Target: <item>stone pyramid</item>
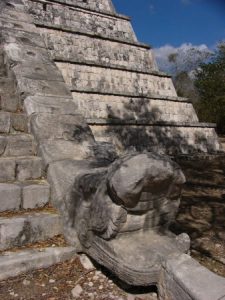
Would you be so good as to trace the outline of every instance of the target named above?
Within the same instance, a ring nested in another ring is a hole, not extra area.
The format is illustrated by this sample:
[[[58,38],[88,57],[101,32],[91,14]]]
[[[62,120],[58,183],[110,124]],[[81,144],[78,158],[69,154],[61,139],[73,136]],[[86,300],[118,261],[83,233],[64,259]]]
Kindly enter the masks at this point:
[[[44,40],[51,57],[55,62],[73,96],[73,101],[84,116],[93,133],[96,140],[113,142],[121,153],[127,148],[134,147],[139,150],[151,150],[156,148],[168,153],[218,152],[220,148],[213,124],[200,123],[191,103],[188,99],[178,97],[170,76],[159,71],[149,46],[139,42],[136,37],[128,17],[117,14],[110,0],[100,1],[59,1],[40,2],[27,1],[28,10]]]
[[[178,97],[170,77],[159,71],[149,46],[138,42],[128,17],[116,13],[111,0],[0,0],[0,94],[1,98],[0,129],[1,170],[0,179],[0,250],[4,253],[0,257],[1,279],[33,269],[46,266],[73,257],[75,252],[79,250],[76,244],[77,236],[71,232],[63,231],[62,224],[67,224],[74,209],[67,206],[67,194],[73,187],[75,177],[79,177],[84,170],[94,174],[93,168],[105,169],[122,154],[134,151],[153,151],[175,155],[193,155],[197,153],[218,154],[222,150],[213,124],[199,123],[192,105],[188,99]],[[175,295],[179,286],[187,283],[195,269],[200,270],[203,275],[201,286],[207,287],[208,279],[216,285],[208,291],[211,299],[216,299],[224,295],[224,280],[213,275],[184,254],[180,258],[184,269],[188,266],[189,273],[168,288]],[[36,250],[20,250],[20,248],[53,238],[64,233],[74,247],[45,248],[42,252]],[[177,272],[173,267],[168,266],[166,275],[170,280],[170,274]],[[189,299],[186,292],[182,290],[184,299]],[[198,286],[189,293],[199,292]],[[17,252],[3,252],[17,248]],[[191,279],[192,288],[195,280]],[[96,188],[92,182],[91,188]],[[201,287],[200,293],[204,292]]]

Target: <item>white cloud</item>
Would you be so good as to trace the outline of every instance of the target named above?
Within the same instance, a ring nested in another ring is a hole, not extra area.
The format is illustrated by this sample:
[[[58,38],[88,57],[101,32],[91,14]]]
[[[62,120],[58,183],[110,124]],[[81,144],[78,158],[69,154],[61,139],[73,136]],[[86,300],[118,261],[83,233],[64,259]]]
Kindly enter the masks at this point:
[[[184,43],[179,47],[175,47],[168,44],[159,48],[154,49],[155,57],[157,61],[160,70],[174,75],[176,72],[185,71],[191,72],[199,63],[205,61],[209,57],[210,53],[212,53],[210,49],[205,44],[199,45],[193,45],[190,43]],[[168,58],[172,54],[176,54],[176,64],[170,62]]]

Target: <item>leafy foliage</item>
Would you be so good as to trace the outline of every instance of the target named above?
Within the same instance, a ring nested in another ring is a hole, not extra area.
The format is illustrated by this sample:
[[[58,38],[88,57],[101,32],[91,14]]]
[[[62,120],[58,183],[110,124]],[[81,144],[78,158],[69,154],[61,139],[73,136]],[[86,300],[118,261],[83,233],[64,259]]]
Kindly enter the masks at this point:
[[[217,124],[217,129],[218,133],[225,134],[225,42],[220,42],[217,47],[217,50],[213,53],[206,50],[201,51],[197,48],[193,47],[185,50],[185,54],[177,52],[169,55],[167,60],[173,65],[173,79],[175,87],[179,96],[189,98],[194,105],[200,120],[204,122],[212,122]]]
[[[200,64],[200,67],[197,71],[195,77],[195,85],[197,89],[199,96],[199,100],[195,105],[198,112],[199,117],[201,121],[213,122],[217,123],[217,128],[219,133],[225,133],[225,42],[221,42],[218,46],[216,51],[211,60],[207,63]]]

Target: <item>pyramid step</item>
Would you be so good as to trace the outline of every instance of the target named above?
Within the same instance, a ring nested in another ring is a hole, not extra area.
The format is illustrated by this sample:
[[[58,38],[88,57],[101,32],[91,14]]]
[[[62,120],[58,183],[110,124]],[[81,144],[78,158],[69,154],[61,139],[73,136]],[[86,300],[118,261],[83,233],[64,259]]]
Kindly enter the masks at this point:
[[[130,23],[127,19],[123,19],[112,17],[107,16],[109,15],[101,15],[93,13],[93,14],[77,8],[73,8],[73,10],[65,10],[65,6],[63,6],[57,3],[48,3],[47,11],[43,10],[43,5],[32,1],[28,1],[29,11],[32,16],[34,20],[35,24],[40,25],[46,27],[51,26],[51,28],[74,32],[75,33],[81,33],[94,36],[99,36],[108,39],[137,44],[137,39],[134,33]],[[56,21],[56,17],[54,15],[54,11],[61,11],[61,15],[60,20]],[[52,17],[50,17],[49,13],[51,10]],[[8,25],[6,23],[5,27]]]
[[[23,157],[17,156],[19,157],[1,157],[0,160],[0,170],[1,168],[0,177],[0,182],[5,182],[19,180],[17,181],[32,180],[38,179],[42,177],[42,161],[40,157],[30,156],[21,156]]]
[[[12,134],[10,135],[0,135],[0,156],[5,156],[3,157],[10,156],[24,156],[29,155],[27,156],[35,155],[36,153],[36,148],[34,139],[32,135],[26,134]]]
[[[124,121],[129,120],[137,120],[145,119],[149,122],[198,122],[197,116],[193,108],[192,103],[187,103],[188,99],[177,97],[161,97],[157,96],[149,98],[117,96],[109,95],[103,95],[79,93],[73,93],[74,102],[78,104],[79,111],[84,115],[87,120],[98,120],[102,122],[113,119]]]
[[[4,280],[10,277],[14,277],[27,272],[42,268],[46,268],[52,265],[69,260],[75,257],[76,255],[75,249],[72,247],[48,247],[43,249],[30,249],[14,252],[3,252],[0,256],[0,270],[1,268],[0,276],[0,280]]]
[[[11,211],[17,211],[21,209],[31,209],[44,207],[49,201],[50,197],[50,188],[49,184],[45,181],[28,181],[22,183],[18,182],[12,183],[0,183],[0,212]]]
[[[26,214],[10,217],[0,217],[0,250],[5,250],[16,247],[21,247],[26,245],[32,243],[45,240],[53,237],[62,233],[62,226],[61,219],[59,215],[47,212],[41,212],[37,213],[24,213]]]
[[[197,153],[201,152],[209,153],[207,152],[216,153],[221,151],[221,146],[217,138],[215,131],[214,124],[208,123],[186,122],[155,122],[144,119],[136,120],[100,119],[89,119],[87,121],[97,142],[109,142],[114,144],[119,153],[125,151],[131,147],[139,151],[147,150],[150,151],[162,151],[168,154],[173,155],[178,153],[183,154]]]

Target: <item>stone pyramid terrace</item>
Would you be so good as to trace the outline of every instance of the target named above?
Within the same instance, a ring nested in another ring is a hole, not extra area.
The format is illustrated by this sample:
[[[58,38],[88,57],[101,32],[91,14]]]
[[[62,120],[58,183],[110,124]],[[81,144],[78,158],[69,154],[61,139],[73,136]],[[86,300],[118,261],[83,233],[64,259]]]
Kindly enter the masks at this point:
[[[170,76],[159,71],[149,46],[138,41],[131,25],[129,18],[116,12],[110,0],[0,0],[0,203],[0,280],[32,270],[52,265],[72,258],[80,252],[85,252],[129,284],[141,286],[158,285],[159,299],[190,300],[225,300],[225,279],[207,270],[189,256],[189,241],[186,234],[175,236],[167,232],[179,205],[179,188],[184,182],[183,170],[188,182],[197,185],[213,185],[218,189],[224,189],[224,153],[216,133],[214,124],[200,123],[191,102],[185,98],[178,97]],[[31,245],[56,238],[63,235],[68,244],[56,247],[45,247],[40,251]],[[132,190],[133,179],[142,183],[142,191]],[[151,184],[153,178],[150,169],[155,171],[155,185]],[[154,199],[149,205],[149,194]],[[176,163],[172,162],[171,158],[181,166],[182,172]],[[138,244],[137,253],[133,250]],[[139,203],[135,202],[140,195]],[[123,172],[124,166],[129,168]]]

